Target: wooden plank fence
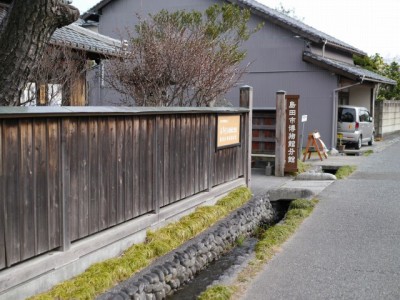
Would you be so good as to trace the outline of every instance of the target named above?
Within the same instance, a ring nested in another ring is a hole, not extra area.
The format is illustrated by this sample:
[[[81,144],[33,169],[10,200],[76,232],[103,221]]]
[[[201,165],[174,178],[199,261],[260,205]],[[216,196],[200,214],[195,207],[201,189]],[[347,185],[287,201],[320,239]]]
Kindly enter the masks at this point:
[[[221,184],[244,176],[248,158],[245,133],[248,125],[245,121],[249,111],[245,109],[180,108],[158,111],[153,109],[103,108],[0,108],[0,270],[54,249],[66,250],[75,241],[148,213],[156,212],[163,207]],[[216,119],[218,114],[241,114],[241,146],[216,150]]]

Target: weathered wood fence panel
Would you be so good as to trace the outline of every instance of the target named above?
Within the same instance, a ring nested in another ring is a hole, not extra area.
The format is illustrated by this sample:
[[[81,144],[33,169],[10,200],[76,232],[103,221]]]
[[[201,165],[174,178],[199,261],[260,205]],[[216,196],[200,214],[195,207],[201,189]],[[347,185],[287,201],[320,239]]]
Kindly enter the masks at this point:
[[[68,249],[70,243],[147,213],[156,212],[163,207],[221,184],[244,176],[247,154],[243,143],[239,146],[216,150],[216,119],[218,114],[241,114],[243,121],[248,111],[244,109],[195,109],[163,111],[118,109],[112,108],[102,113],[85,108],[80,111],[71,111],[61,108],[41,108],[32,114],[29,109],[0,110],[0,270],[54,249]],[[241,140],[245,141],[246,123],[241,124]]]

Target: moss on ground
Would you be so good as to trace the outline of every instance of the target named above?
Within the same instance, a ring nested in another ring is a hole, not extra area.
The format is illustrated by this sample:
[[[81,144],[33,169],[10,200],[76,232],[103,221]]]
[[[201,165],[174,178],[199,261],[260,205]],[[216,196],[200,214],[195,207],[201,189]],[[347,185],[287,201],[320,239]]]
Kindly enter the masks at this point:
[[[337,179],[343,179],[351,175],[357,168],[356,166],[352,166],[346,165],[347,166],[343,166],[338,169],[335,175],[336,175]]]
[[[374,153],[374,151],[370,149],[370,150],[365,151],[363,154],[363,156],[369,156]]]
[[[285,242],[297,229],[303,221],[306,218],[310,215],[318,201],[317,200],[297,199],[290,204],[289,209],[283,221],[265,230],[256,246],[256,258],[260,261],[264,262],[268,260],[275,254],[275,250]]]
[[[198,300],[229,300],[232,296],[234,292],[233,288],[226,286],[220,285],[216,285],[208,289],[198,297]]]
[[[142,243],[134,245],[125,251],[120,257],[111,259],[95,264],[90,267],[83,273],[72,279],[59,284],[48,292],[30,298],[35,300],[60,299],[92,299],[109,289],[120,282],[127,279],[150,264],[153,260],[173,250],[211,226],[234,210],[245,204],[251,197],[250,189],[242,187],[231,192],[220,200],[213,206],[207,206],[199,207],[192,213],[182,218],[177,222],[169,224],[155,231],[148,231],[146,241]],[[214,299],[229,299],[227,298],[211,298]]]

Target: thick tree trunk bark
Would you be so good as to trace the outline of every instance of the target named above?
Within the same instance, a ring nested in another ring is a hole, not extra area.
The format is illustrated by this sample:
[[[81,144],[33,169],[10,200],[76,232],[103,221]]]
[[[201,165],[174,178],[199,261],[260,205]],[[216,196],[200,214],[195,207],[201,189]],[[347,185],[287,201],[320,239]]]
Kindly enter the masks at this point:
[[[20,103],[19,97],[29,79],[30,74],[35,64],[40,58],[46,44],[56,29],[67,25],[77,20],[79,16],[79,10],[72,6],[64,3],[62,0],[14,0],[11,5],[7,16],[0,29],[0,106],[14,106]]]

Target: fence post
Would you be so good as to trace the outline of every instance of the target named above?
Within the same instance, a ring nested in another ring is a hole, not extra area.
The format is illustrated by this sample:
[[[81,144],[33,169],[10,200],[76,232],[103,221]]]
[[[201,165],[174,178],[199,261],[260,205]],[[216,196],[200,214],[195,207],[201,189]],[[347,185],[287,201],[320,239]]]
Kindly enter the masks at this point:
[[[240,107],[249,109],[249,112],[245,120],[245,123],[247,128],[247,132],[245,132],[245,164],[244,162],[245,170],[244,168],[245,173],[246,185],[249,186],[251,179],[251,165],[252,143],[252,127],[253,105],[253,88],[250,86],[242,86],[240,89]]]
[[[212,188],[212,180],[213,160],[213,156],[215,148],[213,147],[212,146],[212,141],[215,136],[211,130],[208,131],[209,135],[208,140],[209,144],[208,163],[208,171],[207,184],[208,186],[207,191],[210,192]],[[212,128],[211,121],[212,123],[212,118],[211,113],[208,117],[208,127],[211,128]]]
[[[285,131],[286,121],[286,116],[285,112],[286,106],[286,91],[278,91],[276,94],[276,133],[275,156],[275,176],[280,177],[284,177],[285,155],[285,137],[286,129]]]
[[[67,140],[67,134],[69,130],[68,126],[65,126],[65,123],[63,119],[61,119],[59,124],[61,139],[61,149],[60,153],[61,169],[61,187],[60,224],[61,229],[60,234],[61,251],[66,251],[70,249],[71,245],[71,241],[69,235],[69,216],[68,209],[69,211],[70,191],[70,169]]]
[[[160,148],[158,144],[159,144],[159,127],[161,123],[161,119],[160,115],[157,115],[154,119],[154,141],[153,139],[154,144],[153,146],[155,150],[153,156],[153,202],[154,212],[155,214],[159,214],[160,208],[160,203],[159,184],[160,186],[159,177],[158,173],[159,174],[161,170],[159,168],[159,154]]]

